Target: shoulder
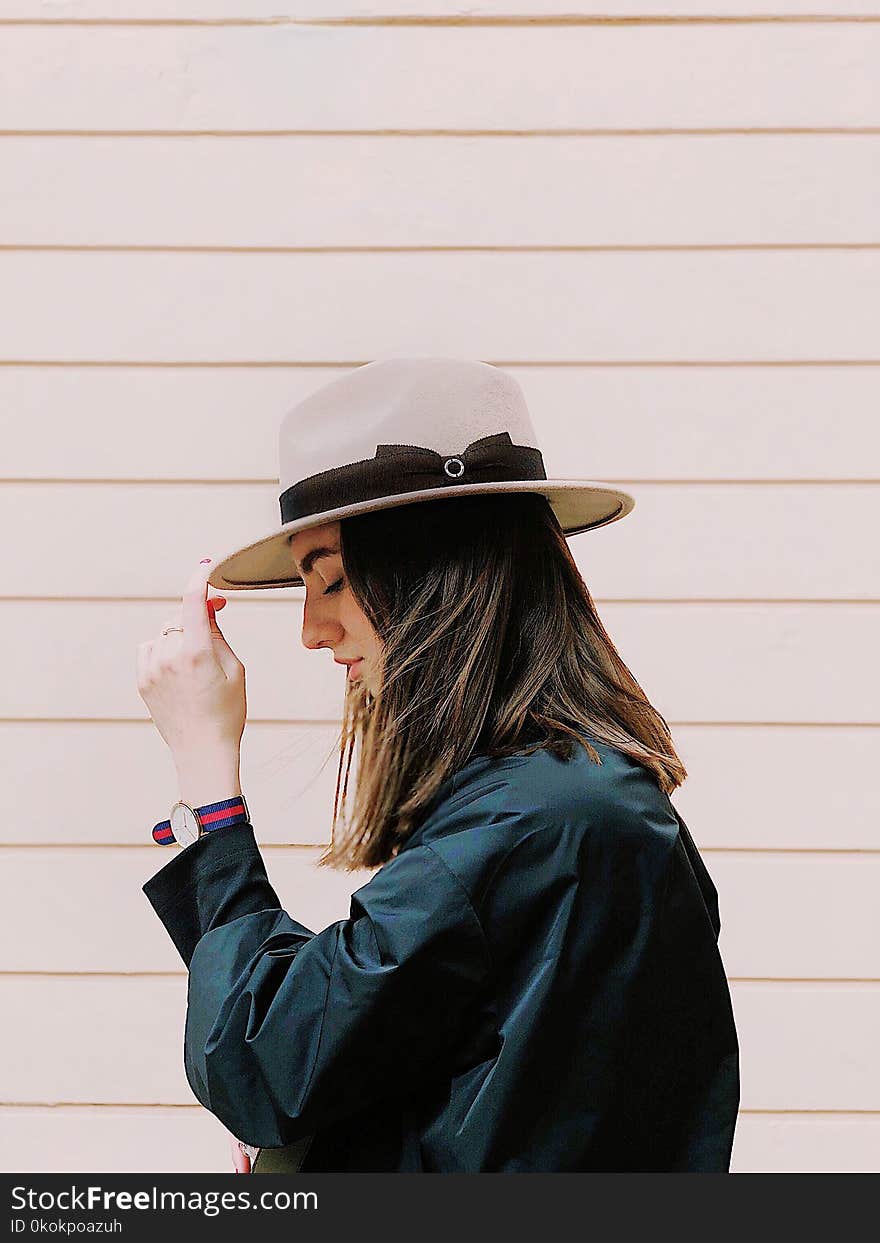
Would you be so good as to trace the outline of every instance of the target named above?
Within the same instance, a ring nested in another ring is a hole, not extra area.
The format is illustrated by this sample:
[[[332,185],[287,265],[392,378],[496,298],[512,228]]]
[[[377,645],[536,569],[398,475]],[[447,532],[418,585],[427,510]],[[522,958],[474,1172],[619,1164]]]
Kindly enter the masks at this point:
[[[649,770],[617,748],[595,740],[591,744],[600,757],[598,764],[579,743],[567,761],[545,749],[498,759],[477,757],[444,784],[430,814],[414,835],[413,842],[435,845],[476,825],[495,826],[551,827],[573,821],[590,824],[595,830],[644,817],[649,832],[658,817],[664,826],[677,825],[668,799]]]
[[[430,847],[471,893],[479,893],[504,862],[515,858],[531,871],[547,858],[579,870],[584,855],[609,852],[646,854],[660,863],[674,848],[680,825],[668,798],[660,789],[653,775],[642,765],[608,743],[593,742],[601,762],[597,764],[578,743],[567,762],[544,749],[496,760],[479,756],[441,787],[441,796],[407,848]]]

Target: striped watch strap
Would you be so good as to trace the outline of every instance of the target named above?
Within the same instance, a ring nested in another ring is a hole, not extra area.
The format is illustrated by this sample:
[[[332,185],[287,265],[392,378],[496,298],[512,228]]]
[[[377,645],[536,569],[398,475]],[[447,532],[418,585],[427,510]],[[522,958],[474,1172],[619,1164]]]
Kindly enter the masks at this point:
[[[249,811],[242,795],[194,808],[205,832],[232,825],[249,822]],[[152,837],[158,845],[175,845],[176,841],[171,825],[170,819],[166,819],[153,826]]]

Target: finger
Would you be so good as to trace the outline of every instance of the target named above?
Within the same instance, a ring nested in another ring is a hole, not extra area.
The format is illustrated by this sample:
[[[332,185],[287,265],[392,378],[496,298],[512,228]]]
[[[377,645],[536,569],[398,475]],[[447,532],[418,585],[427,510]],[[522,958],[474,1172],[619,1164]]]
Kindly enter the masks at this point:
[[[197,565],[188,582],[182,600],[182,625],[184,629],[183,640],[190,649],[211,647],[211,621],[207,607],[207,597],[208,579],[212,570],[212,562],[206,558],[206,563]]]
[[[210,630],[213,641],[219,641],[223,647],[228,647],[225,637],[219,627],[216,617],[216,606],[214,601],[209,599],[207,602],[207,610]]]
[[[160,634],[161,637],[166,638],[180,633],[180,629],[183,624],[180,614],[180,609],[174,616],[164,621]],[[166,635],[167,630],[170,634]]]
[[[184,636],[179,629],[183,624],[178,611],[177,615],[165,620],[159,633],[153,642],[150,657],[150,661],[153,673],[158,674],[162,667],[162,661],[169,658],[170,654],[178,649]]]
[[[214,648],[221,665],[229,677],[240,663],[236,655],[230,646],[220,628],[215,615],[215,603],[213,599],[207,601],[210,631]],[[216,603],[218,609],[224,606],[227,601],[223,598],[219,598]]]

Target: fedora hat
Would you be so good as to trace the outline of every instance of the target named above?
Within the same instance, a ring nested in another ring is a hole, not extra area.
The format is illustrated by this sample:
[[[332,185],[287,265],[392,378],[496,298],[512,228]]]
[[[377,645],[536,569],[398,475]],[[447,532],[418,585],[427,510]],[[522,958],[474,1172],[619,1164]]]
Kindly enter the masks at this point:
[[[430,356],[385,358],[362,365],[313,392],[284,415],[279,434],[281,528],[219,558],[208,582],[224,591],[305,585],[290,551],[289,541],[298,531],[360,514],[425,501],[483,494],[535,492],[546,496],[566,536],[605,525],[627,515],[636,504],[631,495],[613,486],[581,479],[548,479],[524,395],[518,382],[504,370],[479,361]]]

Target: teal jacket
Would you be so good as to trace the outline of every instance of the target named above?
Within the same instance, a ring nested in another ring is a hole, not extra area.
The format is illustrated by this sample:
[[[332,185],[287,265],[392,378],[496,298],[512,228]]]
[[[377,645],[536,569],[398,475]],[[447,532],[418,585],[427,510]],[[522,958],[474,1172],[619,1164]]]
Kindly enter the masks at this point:
[[[498,760],[477,755],[442,785],[421,823],[397,854],[352,895],[349,916],[315,933],[286,912],[268,879],[250,823],[216,830],[175,855],[142,889],[189,969],[184,1049],[185,1074],[196,1097],[238,1140],[273,1149],[313,1136],[301,1170],[431,1172],[728,1171],[739,1099],[738,1045],[728,986],[718,948],[718,894],[684,823],[649,771],[613,747],[598,743],[599,766],[578,746],[568,762],[543,749]]]

